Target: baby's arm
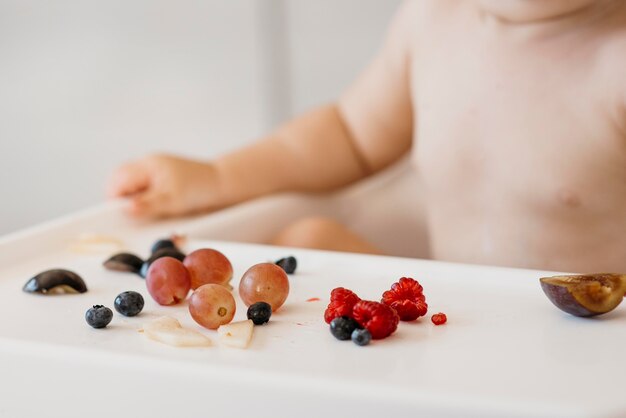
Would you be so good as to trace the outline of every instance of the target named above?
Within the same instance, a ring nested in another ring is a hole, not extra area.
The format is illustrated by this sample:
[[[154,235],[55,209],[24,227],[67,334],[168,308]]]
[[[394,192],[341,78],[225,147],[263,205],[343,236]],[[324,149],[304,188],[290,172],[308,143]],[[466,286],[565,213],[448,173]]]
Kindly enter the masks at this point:
[[[167,156],[150,157],[124,166],[115,173],[109,185],[110,195],[131,197],[131,211],[139,215],[157,216],[176,215],[203,210],[212,210],[271,193],[286,191],[319,192],[332,190],[354,182],[389,165],[409,150],[411,143],[412,121],[408,72],[410,35],[408,21],[412,7],[408,4],[401,9],[393,23],[385,46],[373,62],[338,102],[316,109],[287,123],[267,137],[252,145],[218,159],[212,163],[204,163]]]

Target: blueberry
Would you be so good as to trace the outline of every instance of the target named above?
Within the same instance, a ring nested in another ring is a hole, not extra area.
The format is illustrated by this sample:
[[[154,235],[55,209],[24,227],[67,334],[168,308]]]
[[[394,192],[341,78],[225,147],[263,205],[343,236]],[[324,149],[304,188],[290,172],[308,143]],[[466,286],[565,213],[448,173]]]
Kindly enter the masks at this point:
[[[356,329],[352,332],[351,337],[352,341],[356,344],[360,346],[364,346],[369,344],[371,340],[372,337],[370,332],[366,329]]]
[[[137,292],[131,291],[127,291],[122,293],[117,296],[114,302],[114,306],[116,310],[121,314],[125,316],[135,316],[141,312],[144,306],[144,300],[142,295]]]
[[[113,316],[113,312],[108,308],[101,305],[95,305],[85,313],[85,318],[88,324],[94,328],[103,328],[107,326],[111,321]]]
[[[275,264],[279,266],[288,274],[292,274],[295,272],[297,265],[297,261],[295,257],[291,256],[283,258],[282,258],[275,262]]]
[[[271,305],[265,302],[257,302],[249,306],[247,313],[247,318],[253,321],[254,325],[261,325],[268,322],[271,316],[272,312]]]
[[[174,242],[170,239],[160,239],[153,244],[151,248],[151,253],[153,254],[158,251],[162,249],[169,248],[177,249],[177,248]]]
[[[330,324],[330,331],[334,337],[340,340],[349,340],[351,337],[351,335],[355,329],[360,328],[359,324],[353,319],[345,316],[341,316],[343,317],[338,317],[332,320]]]
[[[163,257],[172,257],[182,262],[185,258],[185,254],[176,248],[163,248],[158,250],[149,257],[143,264],[140,269],[139,274],[141,277],[146,278],[148,270],[151,264],[157,259]]]

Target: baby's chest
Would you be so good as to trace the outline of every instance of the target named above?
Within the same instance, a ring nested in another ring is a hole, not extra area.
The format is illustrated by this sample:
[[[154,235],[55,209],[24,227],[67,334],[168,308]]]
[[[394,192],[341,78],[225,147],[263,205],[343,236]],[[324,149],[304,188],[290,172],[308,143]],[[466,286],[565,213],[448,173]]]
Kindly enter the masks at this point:
[[[434,52],[431,61],[414,74],[413,95],[416,122],[414,156],[429,189],[445,190],[463,196],[495,189],[514,197],[533,195],[538,202],[570,196],[596,194],[601,190],[626,190],[626,139],[615,128],[606,113],[606,105],[585,78],[573,72],[567,73],[547,69],[537,63],[504,63],[464,50],[450,58]]]

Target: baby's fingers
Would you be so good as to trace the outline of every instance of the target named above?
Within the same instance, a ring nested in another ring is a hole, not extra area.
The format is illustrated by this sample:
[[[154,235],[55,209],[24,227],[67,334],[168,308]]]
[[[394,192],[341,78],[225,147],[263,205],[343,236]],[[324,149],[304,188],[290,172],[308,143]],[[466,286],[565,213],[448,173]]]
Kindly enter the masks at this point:
[[[117,169],[110,178],[107,185],[107,195],[110,197],[127,197],[148,190],[150,185],[150,176],[148,171],[144,165],[140,163],[130,163],[122,166]]]
[[[147,192],[131,197],[127,210],[132,215],[137,217],[152,218],[159,218],[169,216],[170,214],[167,209],[167,200],[166,196],[160,193],[152,192]]]

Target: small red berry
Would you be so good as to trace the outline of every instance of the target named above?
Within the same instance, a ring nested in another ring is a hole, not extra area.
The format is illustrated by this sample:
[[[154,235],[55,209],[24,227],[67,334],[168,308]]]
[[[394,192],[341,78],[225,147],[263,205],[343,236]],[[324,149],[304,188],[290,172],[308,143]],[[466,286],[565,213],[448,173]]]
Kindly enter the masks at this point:
[[[403,277],[400,280],[392,285],[390,290],[384,292],[381,302],[391,307],[396,310],[401,320],[406,321],[412,321],[422,316],[426,315],[428,307],[423,294],[423,288],[415,279]]]
[[[441,325],[446,323],[447,321],[447,316],[443,313],[438,313],[433,315],[432,314],[431,321],[436,325]]]
[[[338,287],[331,291],[330,302],[324,314],[325,322],[329,324],[334,318],[343,316],[352,317],[352,310],[354,305],[361,300],[355,293],[342,287]]]
[[[370,332],[373,339],[380,339],[385,338],[393,333],[397,329],[399,318],[395,310],[388,306],[378,302],[361,300],[354,305],[352,312],[352,316],[359,324]]]

